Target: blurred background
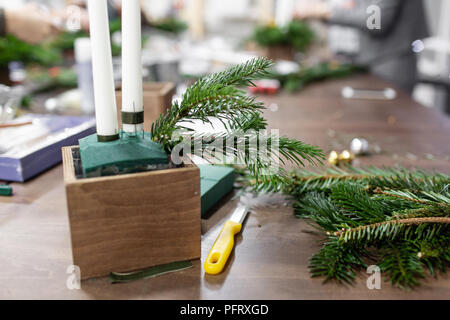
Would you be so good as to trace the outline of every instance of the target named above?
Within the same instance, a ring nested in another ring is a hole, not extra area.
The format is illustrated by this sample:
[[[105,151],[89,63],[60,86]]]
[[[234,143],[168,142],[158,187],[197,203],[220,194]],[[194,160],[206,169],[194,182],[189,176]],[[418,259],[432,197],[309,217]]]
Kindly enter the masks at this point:
[[[334,63],[332,67],[340,70],[310,70],[315,72],[322,71],[321,78],[333,77],[335,73],[346,73],[358,72],[358,68],[368,68],[407,91],[419,102],[425,106],[438,109],[444,114],[450,112],[449,102],[450,72],[450,0],[423,0],[424,17],[420,16],[417,5],[413,8],[409,17],[401,19],[393,18],[393,24],[417,24],[411,29],[411,34],[401,34],[407,40],[406,47],[398,49],[409,52],[387,53],[386,57],[359,58],[356,52],[393,46],[391,37],[380,35],[375,46],[365,44],[352,29],[364,33],[356,19],[341,19],[339,15],[353,16],[358,10],[358,1],[341,0],[327,1],[283,0],[169,0],[165,1],[141,0],[144,27],[143,32],[143,62],[145,81],[170,81],[176,84],[178,94],[182,93],[185,85],[201,76],[220,70],[232,64],[240,63],[255,55],[265,55],[278,62],[272,78],[280,83],[284,88],[292,91],[299,90],[301,86],[316,79],[293,79],[287,75],[297,73],[301,69],[317,67],[323,62]],[[5,13],[5,34],[0,41],[0,83],[14,89],[9,93],[20,96],[23,106],[34,106],[40,112],[60,112],[69,108],[80,109],[83,113],[93,114],[93,106],[87,102],[81,107],[82,94],[89,95],[89,84],[83,85],[79,79],[89,82],[89,68],[82,64],[90,59],[88,33],[88,20],[85,1],[66,0],[14,1],[0,0],[0,6]],[[120,67],[120,16],[121,0],[109,1],[112,44],[116,82],[120,83],[121,72]],[[400,66],[406,69],[408,81],[399,80],[384,70],[376,70],[373,65],[386,63],[386,68],[391,69],[396,56],[411,63]],[[44,91],[66,89],[80,88],[57,97],[35,96]],[[384,19],[390,19],[392,8],[387,8]],[[278,87],[278,83],[274,81],[264,85]],[[361,0],[362,3],[378,2]],[[426,29],[418,25],[426,23]],[[321,8],[322,3],[330,8]]]
[[[385,89],[373,88],[364,84],[362,88],[342,87],[342,99],[358,98],[364,104],[371,100],[393,100],[400,94],[410,96],[424,108],[431,108],[443,118],[450,114],[450,0],[332,0],[328,1],[314,0],[142,0],[142,61],[144,84],[144,104],[153,110],[149,123],[168,108],[174,99],[179,99],[188,86],[201,77],[259,56],[266,56],[276,62],[267,79],[256,82],[250,93],[276,97],[276,94],[291,95],[295,100],[308,85],[330,79],[351,77],[357,74],[373,74],[390,84]],[[49,133],[78,128],[78,133],[93,125],[94,107],[89,23],[85,0],[14,0],[0,0],[0,126],[13,129],[0,131],[0,155],[20,157],[17,145],[22,150],[32,137],[48,137]],[[109,0],[108,4],[114,71],[118,105],[120,109],[121,65],[121,0]],[[49,115],[60,116],[84,116],[83,121],[58,118],[48,118]],[[276,110],[277,98],[269,100],[269,107]],[[47,124],[39,126],[46,118],[49,123],[61,123],[51,128]]]

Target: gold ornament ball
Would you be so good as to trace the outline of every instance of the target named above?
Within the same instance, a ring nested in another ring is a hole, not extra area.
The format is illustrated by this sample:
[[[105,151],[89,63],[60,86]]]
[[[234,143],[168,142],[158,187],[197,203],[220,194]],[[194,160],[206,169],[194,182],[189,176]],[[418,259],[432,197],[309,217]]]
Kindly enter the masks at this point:
[[[341,164],[351,164],[355,157],[354,154],[347,150],[344,150],[338,157],[338,163]]]
[[[338,164],[339,160],[339,156],[337,152],[333,150],[334,151],[331,151],[328,157],[328,163],[331,165],[336,166]]]

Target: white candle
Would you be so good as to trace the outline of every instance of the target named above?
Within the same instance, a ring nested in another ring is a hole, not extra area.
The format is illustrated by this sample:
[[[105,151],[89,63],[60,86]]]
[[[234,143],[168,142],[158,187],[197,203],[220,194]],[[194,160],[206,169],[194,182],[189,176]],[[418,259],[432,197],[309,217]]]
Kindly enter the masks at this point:
[[[284,26],[292,20],[294,9],[295,9],[294,0],[277,0],[276,4],[275,13],[275,21],[276,25],[280,26]]]
[[[259,0],[258,5],[258,18],[259,22],[263,25],[267,25],[273,23],[274,23],[274,0]]]
[[[189,3],[190,8],[189,11],[190,13],[188,22],[190,31],[195,40],[199,40],[203,39],[205,34],[204,17],[204,0],[191,0]]]
[[[90,29],[90,34],[92,50],[92,60],[96,119],[97,127],[97,133],[100,141],[102,137],[113,137],[118,135],[118,125],[115,95],[110,38],[108,17],[107,10],[107,0],[88,0],[88,6]]]
[[[122,112],[143,112],[142,74],[141,49],[141,25],[140,0],[127,0],[122,2]],[[137,124],[129,124],[123,123],[123,129],[125,132],[134,133],[137,131],[143,131],[143,123]]]

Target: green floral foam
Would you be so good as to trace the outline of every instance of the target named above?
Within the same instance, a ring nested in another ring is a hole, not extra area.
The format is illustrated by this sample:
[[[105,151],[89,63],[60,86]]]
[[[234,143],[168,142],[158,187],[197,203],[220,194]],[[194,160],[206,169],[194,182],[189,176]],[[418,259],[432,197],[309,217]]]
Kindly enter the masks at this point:
[[[96,133],[79,140],[80,154],[84,177],[92,177],[105,176],[129,173],[133,173],[153,170],[164,169],[169,167],[168,155],[160,144],[152,141],[149,133],[145,133],[134,136],[121,132],[121,138],[117,140],[109,142],[98,142]]]

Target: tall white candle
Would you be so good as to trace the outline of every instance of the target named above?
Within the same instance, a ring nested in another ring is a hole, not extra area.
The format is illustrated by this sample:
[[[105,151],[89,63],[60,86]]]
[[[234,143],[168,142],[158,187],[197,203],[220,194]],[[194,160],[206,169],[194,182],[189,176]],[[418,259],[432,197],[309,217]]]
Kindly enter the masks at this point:
[[[274,0],[259,0],[258,3],[258,18],[259,22],[263,25],[274,23]]]
[[[88,0],[88,7],[90,27],[90,32],[92,51],[92,59],[95,105],[97,129],[97,134],[100,140],[101,137],[112,137],[118,135],[118,125],[113,72],[111,48],[110,40],[109,25],[107,9],[107,0]]]
[[[190,31],[195,40],[199,40],[203,38],[205,34],[204,15],[204,0],[193,0],[189,1],[189,8],[190,6],[189,13],[190,11],[188,22]]]
[[[140,0],[127,0],[122,2],[122,112],[141,112],[144,110],[143,105],[142,78],[141,45],[141,25]],[[143,131],[143,123],[137,124],[129,124],[123,123],[123,131],[133,133],[137,131]]]
[[[292,19],[295,6],[294,0],[277,0],[276,4],[275,13],[275,21],[276,25],[281,26],[283,26],[290,22]]]

